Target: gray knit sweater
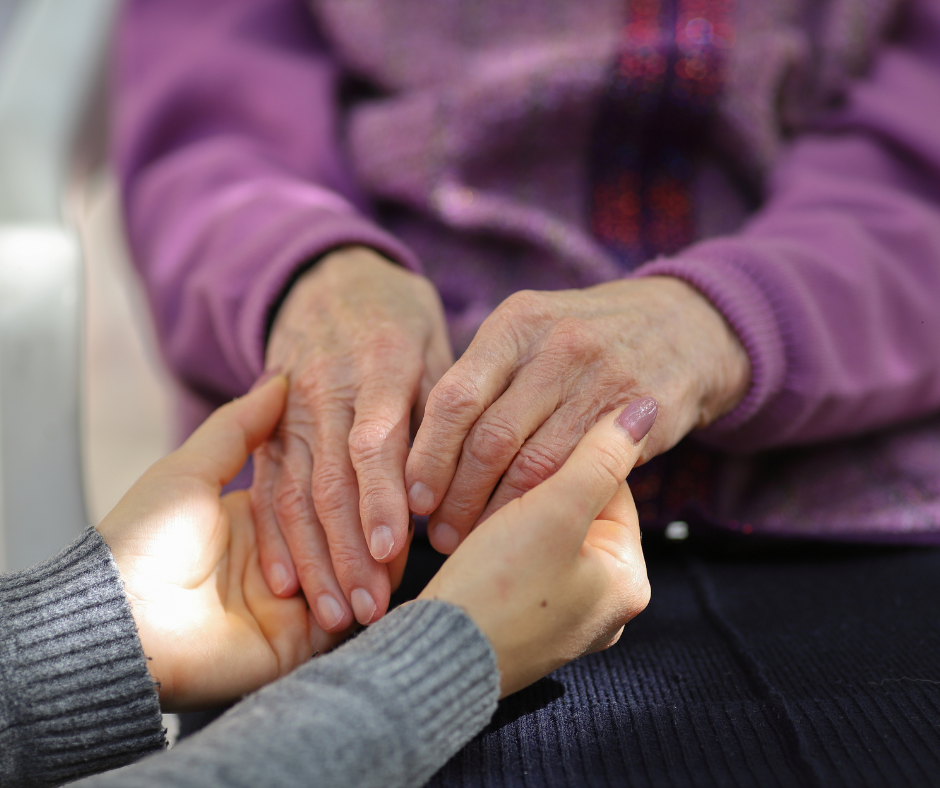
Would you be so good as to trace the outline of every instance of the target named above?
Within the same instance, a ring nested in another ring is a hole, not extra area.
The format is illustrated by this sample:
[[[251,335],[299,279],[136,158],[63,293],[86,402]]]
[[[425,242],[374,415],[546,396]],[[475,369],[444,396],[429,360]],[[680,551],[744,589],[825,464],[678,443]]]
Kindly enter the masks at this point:
[[[398,609],[335,652],[308,662],[289,676],[248,697],[212,725],[172,749],[112,772],[84,779],[81,786],[249,786],[257,788],[284,786],[420,786],[491,719],[500,688],[494,653],[485,637],[461,609],[442,602],[419,602]],[[91,529],[54,559],[24,572],[0,577],[0,786],[42,786],[58,784],[128,764],[165,747],[158,700],[114,561],[98,533]]]

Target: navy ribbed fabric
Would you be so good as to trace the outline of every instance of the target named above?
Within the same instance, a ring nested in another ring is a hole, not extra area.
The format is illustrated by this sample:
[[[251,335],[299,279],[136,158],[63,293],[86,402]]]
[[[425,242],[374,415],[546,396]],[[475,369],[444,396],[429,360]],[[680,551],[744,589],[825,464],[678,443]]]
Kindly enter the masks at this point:
[[[811,543],[771,542],[694,530],[688,541],[671,543],[654,534],[643,537],[653,592],[650,608],[629,625],[617,647],[574,663],[502,703],[491,725],[433,778],[431,786],[696,786],[940,786],[940,551],[869,548]]]

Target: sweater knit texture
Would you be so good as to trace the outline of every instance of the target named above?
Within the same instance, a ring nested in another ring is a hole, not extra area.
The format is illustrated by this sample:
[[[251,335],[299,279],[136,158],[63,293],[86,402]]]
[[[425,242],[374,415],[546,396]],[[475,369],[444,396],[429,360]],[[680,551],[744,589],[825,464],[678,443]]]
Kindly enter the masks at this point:
[[[90,775],[80,785],[286,788],[298,785],[335,786],[421,786],[490,720],[500,691],[495,655],[484,635],[461,609],[443,602],[421,601],[402,607],[332,653],[312,660],[284,679],[247,698],[209,728],[165,754],[132,763],[165,747],[159,703],[117,568],[106,544],[91,528],[58,556],[26,571],[0,576],[0,785],[14,787],[55,786]]]
[[[148,671],[130,608],[110,550],[95,530],[90,529],[53,559],[30,569],[0,577],[0,784],[7,786],[41,786],[54,785],[125,764],[164,747],[164,733],[157,694]]]
[[[499,693],[499,677],[492,647],[470,618],[457,607],[438,601],[419,601],[398,609],[334,652],[314,660],[241,702],[213,724],[177,745],[168,753],[77,784],[86,788],[176,786],[198,788],[292,788],[299,785],[323,787],[402,788],[422,786],[438,769],[488,723],[495,710]]]

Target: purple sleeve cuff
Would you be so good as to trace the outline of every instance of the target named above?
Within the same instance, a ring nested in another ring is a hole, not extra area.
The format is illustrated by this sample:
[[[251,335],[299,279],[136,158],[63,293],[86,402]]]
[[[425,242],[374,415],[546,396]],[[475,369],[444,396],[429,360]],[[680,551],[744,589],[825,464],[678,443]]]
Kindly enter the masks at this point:
[[[750,359],[752,377],[748,392],[736,408],[707,428],[696,433],[697,437],[711,444],[733,450],[748,450],[752,443],[758,443],[769,423],[778,424],[785,415],[778,406],[787,370],[786,352],[775,307],[752,273],[737,262],[733,254],[717,254],[705,244],[693,249],[689,255],[672,258],[660,258],[644,265],[632,272],[631,277],[671,276],[685,281],[704,295],[723,316],[740,339]]]

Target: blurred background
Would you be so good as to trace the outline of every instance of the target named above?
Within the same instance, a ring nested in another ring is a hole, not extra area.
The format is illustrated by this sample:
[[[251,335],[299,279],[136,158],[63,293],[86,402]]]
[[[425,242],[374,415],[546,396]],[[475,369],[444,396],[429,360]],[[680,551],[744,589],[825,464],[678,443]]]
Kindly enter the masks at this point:
[[[0,0],[0,228],[53,224],[42,212],[42,199],[30,201],[34,180],[53,180],[63,226],[78,237],[81,250],[77,347],[79,351],[78,398],[82,487],[87,523],[96,524],[147,467],[171,448],[171,384],[159,358],[144,297],[129,260],[120,218],[120,204],[116,183],[105,161],[106,112],[103,69],[108,24],[117,3],[105,0]],[[1,278],[0,308],[8,319],[15,307],[11,281],[32,263],[8,256],[0,258],[7,274]],[[7,345],[5,358],[0,358],[0,376],[7,375],[0,392],[0,408],[6,408],[6,440],[10,437],[9,410],[11,395],[11,350]],[[63,126],[68,152],[56,161],[58,142],[54,134],[31,145],[37,136],[34,128]],[[80,36],[92,40],[88,50],[95,50],[94,63],[73,48],[73,40]],[[7,446],[0,467],[9,473],[20,457],[12,457]],[[77,61],[92,74],[84,83],[74,75]],[[54,92],[62,91],[56,106],[42,104]],[[94,14],[96,21],[78,29]],[[64,527],[80,530],[79,522]]]

